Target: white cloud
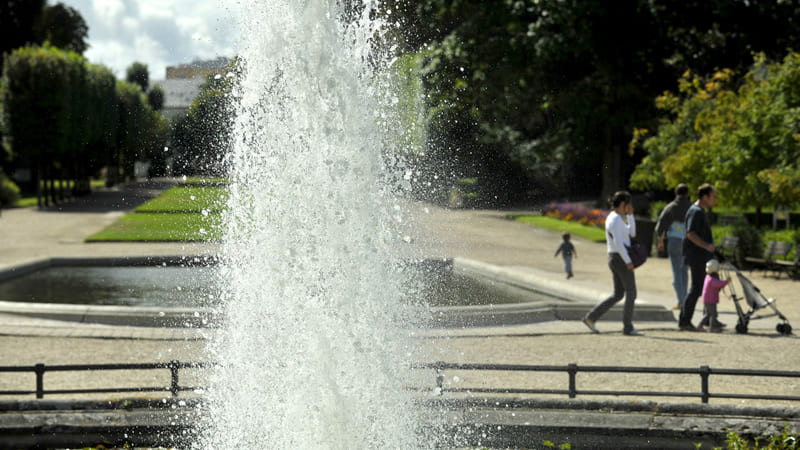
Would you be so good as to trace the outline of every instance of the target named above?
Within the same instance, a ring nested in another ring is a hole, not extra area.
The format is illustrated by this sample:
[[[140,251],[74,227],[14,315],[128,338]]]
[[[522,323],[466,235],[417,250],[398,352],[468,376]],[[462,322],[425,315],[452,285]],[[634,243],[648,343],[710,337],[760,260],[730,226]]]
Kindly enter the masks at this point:
[[[118,78],[123,78],[127,67],[137,60],[148,65],[151,80],[164,79],[166,66],[188,63],[198,59],[208,59],[220,56],[233,57],[238,37],[238,27],[240,4],[234,0],[198,2],[190,0],[60,0],[61,2],[78,10],[89,27],[88,42],[90,46],[85,55],[91,62],[109,66]]]
[[[91,3],[91,7],[95,12],[99,20],[108,23],[113,23],[117,21],[120,16],[125,12],[125,6],[121,0],[93,0]],[[73,8],[74,7],[80,11],[81,5],[87,2],[74,2]],[[65,2],[71,5],[72,2]]]

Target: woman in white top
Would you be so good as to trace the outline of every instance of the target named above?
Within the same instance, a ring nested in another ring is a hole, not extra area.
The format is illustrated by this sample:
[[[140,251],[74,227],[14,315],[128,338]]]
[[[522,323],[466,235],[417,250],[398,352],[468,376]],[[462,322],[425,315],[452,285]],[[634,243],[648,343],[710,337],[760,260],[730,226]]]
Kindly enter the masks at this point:
[[[594,323],[615,304],[625,297],[623,313],[623,331],[624,335],[639,336],[644,334],[634,328],[632,322],[634,304],[637,294],[634,272],[634,266],[629,255],[627,247],[630,246],[630,238],[636,236],[636,229],[630,192],[620,191],[615,193],[611,200],[613,211],[609,213],[605,222],[608,256],[608,264],[612,273],[614,289],[613,294],[595,306],[585,317],[583,321],[593,333],[599,333]]]

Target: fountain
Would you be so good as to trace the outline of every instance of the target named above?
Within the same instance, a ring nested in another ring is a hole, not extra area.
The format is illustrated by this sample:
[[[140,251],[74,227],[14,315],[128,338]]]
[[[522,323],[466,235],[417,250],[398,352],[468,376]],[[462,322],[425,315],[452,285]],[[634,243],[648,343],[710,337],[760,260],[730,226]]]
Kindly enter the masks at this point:
[[[390,25],[370,18],[370,5],[346,9],[337,0],[255,1],[246,14],[233,148],[228,158],[232,183],[220,269],[224,293],[223,329],[209,352],[221,364],[210,385],[208,419],[196,448],[423,448],[435,444],[417,434],[422,415],[406,390],[412,357],[419,357],[410,336],[418,313],[404,298],[398,260],[393,249],[403,239],[398,230],[403,211],[395,200],[399,149],[392,143],[393,126],[391,89],[384,74],[390,63],[375,43]]]

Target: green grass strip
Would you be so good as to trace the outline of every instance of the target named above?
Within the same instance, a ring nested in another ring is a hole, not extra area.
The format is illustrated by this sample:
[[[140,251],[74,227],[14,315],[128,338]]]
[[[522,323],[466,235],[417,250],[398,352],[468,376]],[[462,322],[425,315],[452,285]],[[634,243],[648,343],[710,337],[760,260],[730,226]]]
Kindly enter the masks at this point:
[[[509,219],[532,225],[543,228],[560,232],[568,232],[572,235],[581,237],[596,242],[605,242],[605,230],[594,226],[588,226],[575,222],[569,221],[538,215],[507,215]]]
[[[171,214],[155,213],[131,213],[121,218],[105,229],[87,238],[85,242],[119,242],[123,241],[142,242],[166,242],[170,241],[187,242],[219,241],[221,237],[220,225],[221,215],[214,214],[175,213]]]
[[[159,196],[143,204],[136,208],[136,213],[186,213],[191,212],[195,213],[210,212],[218,212],[222,210],[227,202],[228,192],[227,188],[213,187],[180,186],[168,189]]]

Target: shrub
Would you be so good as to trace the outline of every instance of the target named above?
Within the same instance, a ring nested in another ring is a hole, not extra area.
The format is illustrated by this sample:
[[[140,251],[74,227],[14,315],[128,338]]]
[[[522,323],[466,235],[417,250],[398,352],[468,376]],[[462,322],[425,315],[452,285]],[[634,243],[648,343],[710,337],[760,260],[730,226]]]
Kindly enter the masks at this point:
[[[742,437],[736,431],[727,430],[727,437],[726,442],[728,450],[795,450],[799,448],[798,435],[791,433],[788,425],[784,423],[783,432],[770,436],[764,436],[755,438],[753,443]]]
[[[16,184],[1,171],[0,172],[0,206],[14,205],[20,199],[20,190]]]
[[[745,257],[748,256],[761,257],[764,250],[762,236],[756,229],[746,224],[739,224],[734,226],[733,227],[733,236],[738,237],[737,265],[741,265]]]

